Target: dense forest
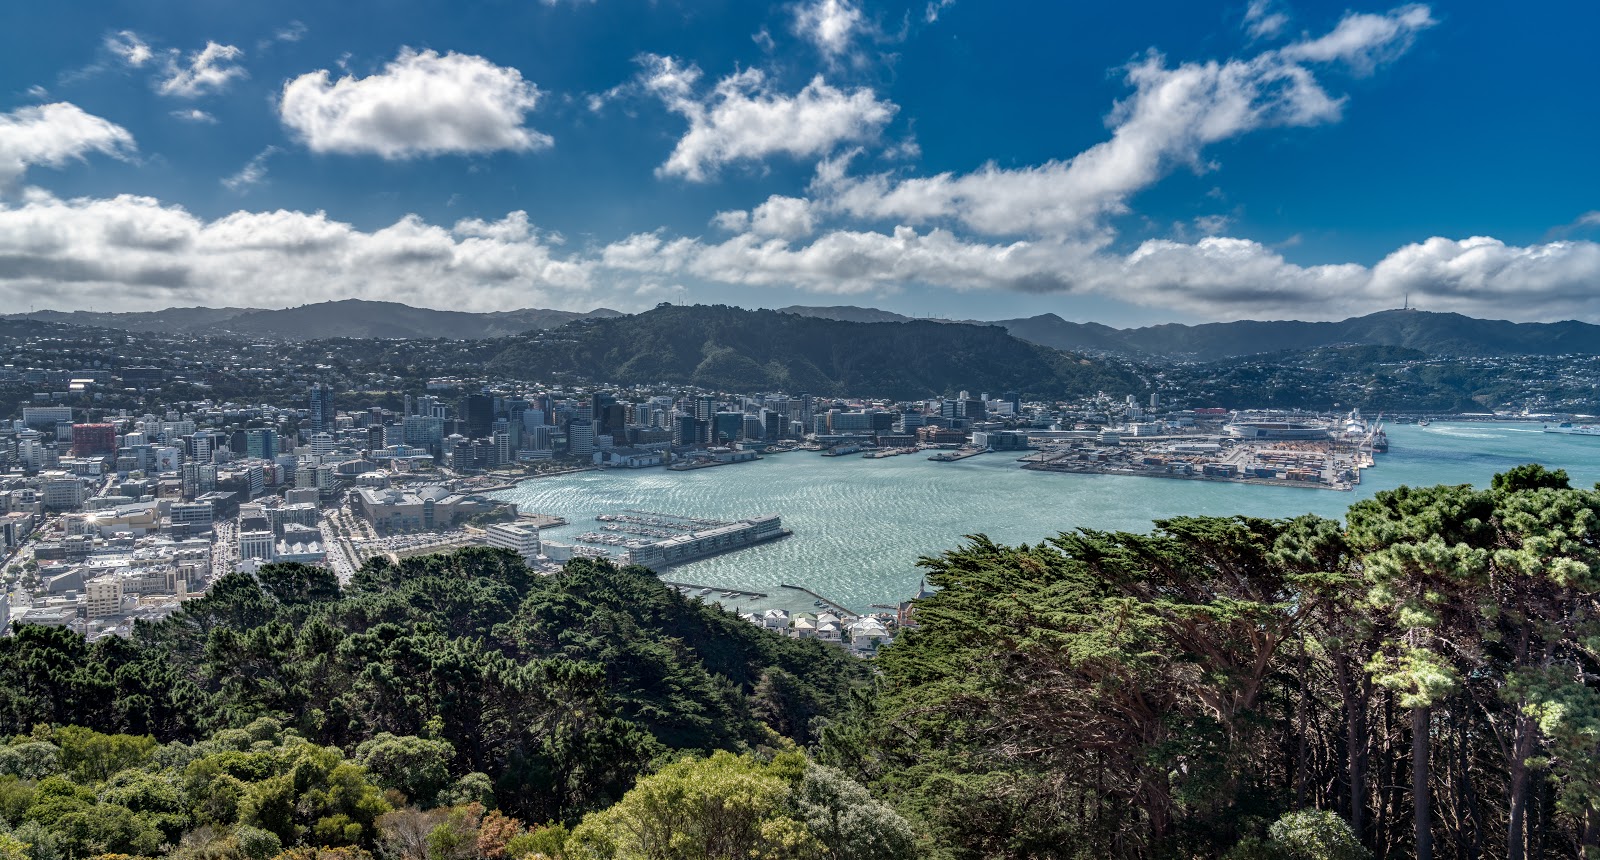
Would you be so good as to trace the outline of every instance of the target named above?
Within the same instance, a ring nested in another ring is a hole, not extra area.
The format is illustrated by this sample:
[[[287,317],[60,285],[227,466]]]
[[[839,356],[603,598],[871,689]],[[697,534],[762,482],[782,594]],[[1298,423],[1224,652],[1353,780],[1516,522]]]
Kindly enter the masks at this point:
[[[91,644],[60,630],[25,626],[0,642],[0,860],[69,860],[106,855],[216,860],[533,860],[537,858],[1228,858],[1234,860],[1600,857],[1600,491],[1572,489],[1565,474],[1525,465],[1475,487],[1400,488],[1354,504],[1345,520],[1190,517],[1159,521],[1150,533],[1070,531],[1037,545],[1001,546],[979,536],[923,563],[937,592],[915,604],[916,625],[869,663],[821,643],[782,639],[664,587],[646,570],[578,560],[554,577],[533,576],[513,554],[483,549],[366,567],[343,590],[321,569],[284,564],[226,578],[169,620]]]

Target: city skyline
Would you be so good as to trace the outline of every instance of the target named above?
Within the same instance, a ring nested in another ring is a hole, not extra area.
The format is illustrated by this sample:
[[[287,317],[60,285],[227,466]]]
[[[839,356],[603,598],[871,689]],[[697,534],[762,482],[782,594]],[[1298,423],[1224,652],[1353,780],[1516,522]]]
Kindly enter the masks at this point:
[[[83,17],[55,7],[9,8],[0,78],[0,302],[13,309],[149,310],[188,305],[280,307],[353,297],[459,310],[647,308],[662,300],[761,306],[856,304],[922,316],[989,319],[1049,312],[1118,325],[1254,318],[1337,319],[1401,305],[1520,320],[1599,319],[1600,166],[1584,153],[1595,118],[1572,108],[1594,63],[1580,43],[1597,11],[1574,2],[1539,20],[1509,18],[1478,8],[1253,2],[1217,7],[1001,10],[969,2],[700,4],[552,1],[460,9],[431,3],[326,10],[310,4],[225,9],[198,3],[113,7]]]

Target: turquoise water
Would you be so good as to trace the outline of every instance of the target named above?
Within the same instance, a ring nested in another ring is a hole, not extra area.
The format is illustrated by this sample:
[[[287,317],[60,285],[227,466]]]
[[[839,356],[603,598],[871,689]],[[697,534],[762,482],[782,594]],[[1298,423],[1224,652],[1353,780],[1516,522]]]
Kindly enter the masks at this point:
[[[960,545],[964,535],[981,533],[1006,543],[1034,542],[1076,527],[1146,531],[1152,519],[1183,514],[1289,516],[1310,512],[1337,518],[1354,501],[1402,484],[1486,484],[1493,474],[1523,462],[1538,462],[1570,472],[1575,487],[1600,482],[1600,439],[1544,434],[1536,423],[1436,423],[1429,427],[1399,426],[1388,428],[1391,446],[1354,492],[1347,492],[1135,477],[1023,471],[1013,455],[994,453],[950,463],[929,462],[923,454],[872,460],[792,452],[749,463],[683,472],[659,470],[589,472],[527,481],[496,496],[519,503],[521,510],[564,516],[571,525],[542,532],[547,539],[565,541],[596,527],[594,515],[630,508],[723,519],[778,512],[794,537],[674,568],[669,579],[772,593],[772,599],[743,607],[810,608],[811,600],[777,588],[779,583],[801,584],[857,610],[898,601],[915,592],[920,578],[917,558]]]

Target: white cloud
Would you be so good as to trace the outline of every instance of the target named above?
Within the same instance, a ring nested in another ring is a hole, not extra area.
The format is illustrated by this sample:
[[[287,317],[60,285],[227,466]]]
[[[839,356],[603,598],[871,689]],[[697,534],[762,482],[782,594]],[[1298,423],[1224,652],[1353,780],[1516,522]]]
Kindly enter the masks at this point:
[[[892,103],[878,100],[868,88],[844,91],[828,84],[819,75],[794,96],[774,92],[761,70],[749,69],[724,78],[703,98],[694,94],[700,70],[669,57],[647,56],[641,82],[645,90],[661,99],[669,109],[689,119],[689,129],[657,173],[698,182],[710,180],[723,165],[781,155],[799,158],[825,156],[844,143],[875,141],[899,108]]]
[[[1135,91],[1110,113],[1111,138],[1069,159],[1014,169],[989,164],[972,173],[901,179],[883,173],[858,178],[847,176],[848,158],[822,164],[812,190],[833,210],[860,218],[919,223],[950,220],[985,234],[1090,234],[1105,230],[1105,217],[1126,211],[1128,198],[1183,164],[1204,171],[1203,148],[1265,127],[1318,125],[1339,120],[1343,101],[1329,94],[1301,61],[1342,62],[1357,68],[1402,54],[1418,30],[1432,23],[1426,7],[1408,6],[1384,16],[1348,16],[1329,36],[1263,52],[1251,59],[1184,63],[1172,67],[1156,52],[1126,67],[1125,78]]]
[[[102,42],[106,50],[130,67],[141,67],[153,59],[154,55],[148,44],[131,30],[123,30],[106,36]]]
[[[804,245],[749,229],[719,243],[639,233],[604,248],[596,262],[602,267],[647,278],[691,278],[754,287],[793,287],[825,294],[867,294],[921,288],[1099,295],[1134,304],[1214,319],[1273,316],[1307,319],[1336,319],[1399,305],[1405,295],[1428,309],[1522,319],[1548,319],[1600,315],[1600,242],[1558,242],[1517,248],[1489,238],[1454,240],[1435,238],[1399,249],[1371,268],[1356,264],[1300,266],[1256,241],[1213,236],[1191,243],[1150,239],[1127,254],[1111,253],[1092,245],[1051,239],[1000,243],[975,242],[938,228],[922,232],[903,225],[889,232],[833,230]]]
[[[268,146],[249,161],[236,173],[222,179],[221,184],[230,191],[240,194],[246,194],[253,188],[265,182],[267,173],[267,159],[280,151],[276,146]]]
[[[1253,38],[1264,39],[1275,37],[1284,30],[1289,20],[1287,14],[1274,10],[1273,0],[1251,0],[1247,7],[1244,18],[1247,33]]]
[[[924,14],[924,19],[925,23],[931,24],[936,22],[944,10],[954,4],[955,0],[930,0],[927,5]]]
[[[233,81],[249,76],[244,68],[236,62],[244,53],[235,46],[209,41],[201,51],[191,53],[185,63],[177,51],[168,52],[164,74],[157,82],[157,90],[165,95],[189,98],[223,92]]]
[[[1578,218],[1575,223],[1580,226],[1588,227],[1593,226],[1600,226],[1600,211],[1591,211],[1585,213]]]
[[[294,19],[286,26],[274,32],[273,40],[283,42],[297,42],[303,39],[308,30],[304,23]]]
[[[480,56],[405,49],[380,73],[362,79],[347,75],[333,82],[327,69],[303,75],[285,84],[279,104],[280,119],[313,151],[352,154],[374,154],[386,159],[544,149],[553,144],[551,137],[523,125],[525,116],[537,105],[540,91],[515,68],[498,66]]]
[[[172,110],[169,115],[182,121],[199,124],[217,124],[217,118],[205,111],[197,109]]]
[[[813,0],[799,3],[793,7],[793,29],[796,34],[815,45],[824,56],[831,60],[836,59],[849,51],[854,37],[863,29],[863,16],[861,10],[849,0]]]
[[[0,206],[0,306],[16,306],[26,298],[49,294],[58,306],[115,310],[236,303],[241,287],[277,306],[353,297],[487,311],[532,306],[588,306],[616,299],[612,294],[594,295],[588,262],[555,257],[549,238],[530,226],[524,213],[514,212],[497,221],[462,221],[453,226],[436,226],[409,215],[379,230],[363,231],[322,214],[290,211],[238,212],[210,221],[152,198],[126,195],[105,199],[61,199],[34,190],[18,205]]]
[[[1384,14],[1358,13],[1347,14],[1333,31],[1319,38],[1295,43],[1281,49],[1282,57],[1289,61],[1340,62],[1361,73],[1370,73],[1377,65],[1391,60],[1403,53],[1413,44],[1416,34],[1438,23],[1431,17],[1431,10],[1426,5],[1407,5]]]
[[[0,190],[17,179],[32,165],[56,167],[94,152],[121,159],[131,158],[136,148],[133,136],[125,128],[100,117],[89,114],[71,103],[57,103],[25,107],[0,115]]]
[[[794,240],[809,236],[815,229],[814,217],[809,201],[793,197],[774,195],[754,209],[750,216],[750,230],[759,235]]]

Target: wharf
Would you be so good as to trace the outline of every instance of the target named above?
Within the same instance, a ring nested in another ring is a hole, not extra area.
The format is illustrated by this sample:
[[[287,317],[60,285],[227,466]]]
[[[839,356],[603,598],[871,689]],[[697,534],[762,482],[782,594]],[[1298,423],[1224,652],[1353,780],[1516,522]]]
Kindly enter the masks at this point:
[[[947,451],[931,455],[927,459],[931,461],[940,462],[952,462],[965,459],[986,453],[986,449],[975,449],[967,448],[951,451]]]
[[[686,593],[695,592],[705,592],[707,597],[711,594],[719,594],[726,598],[731,597],[758,599],[764,599],[768,597],[767,593],[698,584],[660,580],[666,585]]]
[[[567,525],[568,521],[562,517],[550,514],[528,513],[519,515],[516,524],[529,526],[539,529],[555,528]]]
[[[1072,463],[1049,462],[1024,465],[1023,470],[1083,474],[1112,475],[1190,480],[1253,485],[1343,491],[1353,490],[1353,485],[1346,482],[1331,484],[1321,482],[1251,477],[1227,477],[1197,473],[1185,474],[1090,462]]]
[[[859,614],[837,602],[821,595],[808,588],[780,582],[780,588],[795,590],[809,595],[840,613],[842,617],[847,616],[851,618],[859,617]]]

